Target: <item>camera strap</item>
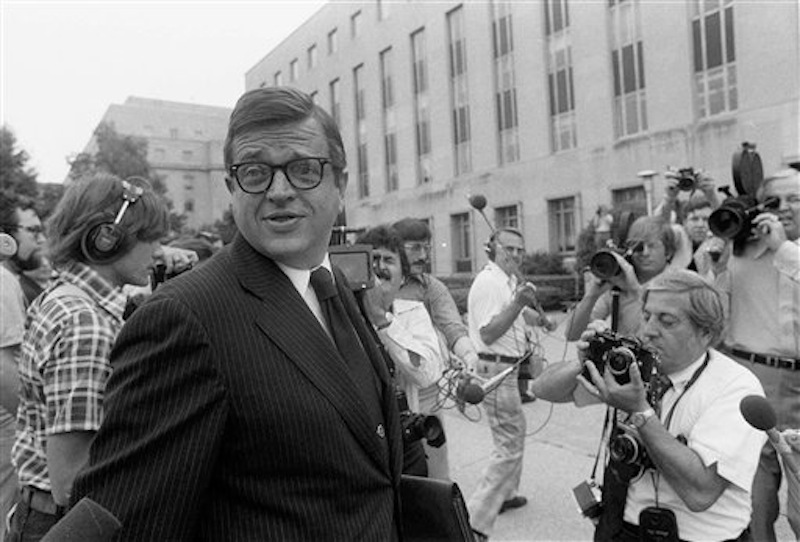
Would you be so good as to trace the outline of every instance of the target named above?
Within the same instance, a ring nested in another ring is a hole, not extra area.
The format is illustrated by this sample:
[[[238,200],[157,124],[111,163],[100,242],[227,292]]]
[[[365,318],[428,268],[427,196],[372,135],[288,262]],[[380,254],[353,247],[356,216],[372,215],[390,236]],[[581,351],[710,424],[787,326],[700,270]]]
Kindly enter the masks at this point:
[[[707,350],[704,361],[700,367],[694,372],[680,394],[670,408],[667,414],[664,424],[666,430],[669,431],[670,424],[677,405],[684,396],[699,378],[710,362],[710,353]],[[652,469],[651,474],[654,490],[655,503],[658,508],[659,502],[658,491],[660,474],[656,469]]]

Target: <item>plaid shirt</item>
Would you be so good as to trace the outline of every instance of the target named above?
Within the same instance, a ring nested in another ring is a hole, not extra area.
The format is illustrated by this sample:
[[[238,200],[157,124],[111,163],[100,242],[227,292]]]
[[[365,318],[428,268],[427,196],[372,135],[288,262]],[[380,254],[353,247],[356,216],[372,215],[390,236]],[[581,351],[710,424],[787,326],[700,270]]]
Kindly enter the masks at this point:
[[[125,297],[120,289],[112,286],[91,268],[81,263],[75,263],[62,271],[52,285],[32,303],[29,309],[19,363],[20,399],[17,415],[16,439],[12,451],[12,460],[17,470],[20,486],[33,486],[49,492],[52,488],[47,467],[46,438],[50,435],[81,431],[96,431],[101,424],[104,390],[111,371],[109,353],[123,322],[122,317],[125,305]],[[73,288],[52,297],[50,293],[63,284],[74,285],[82,291],[81,295],[72,292]]]

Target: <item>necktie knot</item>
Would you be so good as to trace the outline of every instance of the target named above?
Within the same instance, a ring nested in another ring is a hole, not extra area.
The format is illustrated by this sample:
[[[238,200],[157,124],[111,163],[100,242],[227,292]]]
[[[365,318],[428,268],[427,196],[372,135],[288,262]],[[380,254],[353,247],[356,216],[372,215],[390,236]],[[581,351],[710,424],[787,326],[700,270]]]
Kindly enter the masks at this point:
[[[674,385],[667,375],[659,374],[656,379],[655,384],[655,398],[658,402],[663,398],[664,394]]]
[[[310,283],[316,294],[319,301],[321,302],[337,295],[337,291],[330,272],[325,267],[319,267],[312,272],[310,278]]]

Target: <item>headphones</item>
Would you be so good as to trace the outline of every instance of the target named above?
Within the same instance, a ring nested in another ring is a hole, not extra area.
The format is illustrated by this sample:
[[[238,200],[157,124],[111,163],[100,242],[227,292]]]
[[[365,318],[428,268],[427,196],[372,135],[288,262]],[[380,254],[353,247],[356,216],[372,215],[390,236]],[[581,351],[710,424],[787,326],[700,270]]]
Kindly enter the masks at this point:
[[[496,254],[495,234],[491,234],[493,235],[488,239],[484,245],[484,250],[490,260],[494,261]]]
[[[109,223],[107,215],[91,222],[81,239],[81,251],[89,264],[108,264],[121,256],[120,251],[127,237],[127,232],[120,224],[129,206],[137,201],[144,193],[144,189],[127,181],[123,180],[122,205],[113,221]]]
[[[14,256],[17,251],[17,245],[16,241],[13,236],[9,234],[4,232],[0,232],[0,261]]]

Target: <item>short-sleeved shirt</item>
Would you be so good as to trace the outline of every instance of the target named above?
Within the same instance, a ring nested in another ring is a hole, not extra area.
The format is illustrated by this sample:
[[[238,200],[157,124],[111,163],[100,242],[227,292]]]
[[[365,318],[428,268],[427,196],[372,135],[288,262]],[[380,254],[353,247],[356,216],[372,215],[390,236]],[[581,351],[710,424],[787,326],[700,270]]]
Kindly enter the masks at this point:
[[[485,326],[512,301],[517,285],[516,277],[507,275],[496,263],[490,261],[477,275],[470,289],[468,297],[468,310],[469,336],[479,352],[515,357],[523,356],[527,349],[527,334],[525,321],[521,312],[506,332],[490,345],[486,345],[482,340],[480,334],[480,329]]]
[[[704,511],[692,512],[662,476],[654,476],[652,469],[630,484],[625,511],[625,520],[638,525],[640,511],[647,506],[655,506],[654,479],[658,484],[658,503],[676,514],[681,540],[726,540],[736,538],[749,524],[751,513],[751,486],[758,465],[761,449],[766,439],[765,433],[750,426],[739,411],[741,399],[749,395],[763,396],[764,392],[756,376],[747,369],[721,353],[711,349],[708,364],[694,383],[681,398],[681,394],[696,371],[702,366],[705,355],[683,370],[669,376],[674,385],[663,397],[661,419],[665,423],[674,404],[674,410],[668,429],[670,435],[685,437],[687,445],[699,456],[705,466],[716,464],[717,473],[730,483],[714,504]]]
[[[8,348],[20,345],[23,339],[26,304],[24,294],[17,276],[5,266],[0,263],[0,348]],[[13,420],[14,414],[0,406],[0,425],[10,424]]]
[[[47,491],[52,489],[47,467],[46,440],[48,436],[79,431],[97,431],[102,420],[104,390],[111,372],[109,353],[123,322],[125,299],[121,289],[114,287],[87,265],[75,263],[59,274],[57,278],[28,309],[27,327],[22,345],[19,367],[21,386],[16,438],[12,451],[12,461],[16,467],[20,486],[32,486]]]

